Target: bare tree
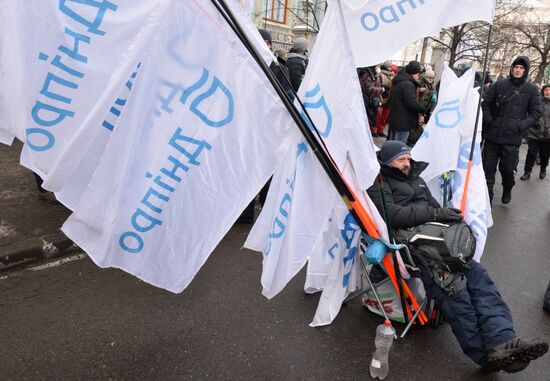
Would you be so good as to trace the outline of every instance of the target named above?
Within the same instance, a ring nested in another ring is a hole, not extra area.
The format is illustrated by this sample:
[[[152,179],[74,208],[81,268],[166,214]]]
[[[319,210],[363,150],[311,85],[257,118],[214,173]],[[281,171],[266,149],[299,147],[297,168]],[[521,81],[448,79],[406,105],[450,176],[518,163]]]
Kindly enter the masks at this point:
[[[443,29],[438,38],[430,37],[437,45],[445,47],[449,52],[449,66],[453,67],[458,59],[468,59],[474,61],[481,61],[486,47],[488,31],[488,24],[483,22],[472,22]],[[498,50],[509,41],[505,34],[500,32],[500,24],[510,16],[519,12],[522,8],[526,0],[497,0],[493,25],[493,41],[491,46],[492,50]]]
[[[550,53],[550,20],[542,20],[539,14],[531,11],[532,17],[527,19],[523,18],[517,20],[515,24],[509,25],[517,32],[515,36],[516,38],[514,42],[521,50],[522,54],[530,57],[532,64],[532,69],[531,74],[534,75],[534,82],[539,83],[545,78],[546,70],[549,65]]]

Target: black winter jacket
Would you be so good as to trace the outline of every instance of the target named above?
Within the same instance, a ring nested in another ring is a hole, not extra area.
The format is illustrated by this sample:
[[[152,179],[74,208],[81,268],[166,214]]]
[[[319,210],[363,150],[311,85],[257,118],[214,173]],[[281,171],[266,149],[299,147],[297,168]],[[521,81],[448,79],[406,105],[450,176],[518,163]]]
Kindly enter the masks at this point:
[[[390,131],[404,132],[412,130],[418,126],[418,115],[427,111],[417,100],[416,88],[418,87],[418,82],[409,74],[405,72],[399,72],[393,81],[389,102],[390,113],[388,118]]]
[[[411,169],[408,176],[398,169],[389,166],[381,165],[381,170],[385,200],[387,205],[389,217],[393,229],[405,228],[420,225],[433,220],[434,209],[441,207],[436,199],[432,196],[425,182],[420,176],[422,172],[429,164],[425,162],[417,162],[411,159]],[[384,215],[383,208],[383,204],[377,181],[367,191],[369,196],[381,214]]]
[[[499,144],[520,145],[522,138],[527,132],[527,130],[537,122],[541,115],[541,101],[539,92],[535,85],[527,81],[530,64],[528,57],[520,56],[513,61],[510,70],[510,74],[509,78],[499,80],[484,94],[484,98],[482,103],[483,113],[483,135],[485,139],[494,143]],[[520,64],[524,65],[526,69],[523,77],[519,79],[513,78],[512,73],[512,69],[516,64]]]
[[[308,62],[306,56],[296,53],[289,53],[286,63],[286,67],[288,68],[290,79],[290,81],[294,90],[297,91],[304,77]]]

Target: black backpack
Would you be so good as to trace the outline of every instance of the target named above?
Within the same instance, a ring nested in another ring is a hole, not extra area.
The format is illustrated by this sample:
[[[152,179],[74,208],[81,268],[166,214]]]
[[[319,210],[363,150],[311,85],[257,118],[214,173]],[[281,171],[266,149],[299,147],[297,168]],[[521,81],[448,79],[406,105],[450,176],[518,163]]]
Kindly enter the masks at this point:
[[[476,241],[469,226],[464,221],[448,223],[432,222],[406,229],[399,229],[395,232],[397,242],[406,244],[409,248],[411,254],[429,269],[438,273],[447,272],[455,273],[458,272],[465,272],[468,268],[468,264],[474,256],[476,245]]]

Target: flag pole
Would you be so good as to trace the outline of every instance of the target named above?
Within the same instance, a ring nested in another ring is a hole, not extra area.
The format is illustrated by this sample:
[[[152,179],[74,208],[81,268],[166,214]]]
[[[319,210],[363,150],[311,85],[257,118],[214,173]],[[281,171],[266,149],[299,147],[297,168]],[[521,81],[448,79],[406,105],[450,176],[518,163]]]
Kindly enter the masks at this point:
[[[375,240],[379,240],[381,235],[375,222],[346,181],[324,145],[317,139],[312,130],[318,131],[309,115],[304,112],[312,128],[308,126],[292,102],[253,44],[249,40],[224,0],[210,0],[250,53],[265,74],[299,128],[323,168],[362,231]],[[395,267],[399,264],[392,262],[391,255],[384,255],[382,263],[387,270],[388,275],[396,291],[400,296],[403,292],[410,301],[409,305],[418,310],[418,303],[402,279],[400,283],[397,277]],[[424,314],[419,314],[424,318],[419,321],[423,324],[425,319]],[[390,250],[386,247],[388,254]],[[410,314],[410,309],[406,309]]]
[[[295,122],[317,158],[360,228],[373,239],[379,240],[381,235],[373,219],[343,177],[338,167],[322,143],[316,137],[312,130],[318,131],[306,110],[305,114],[312,128],[308,126],[290,99],[253,44],[249,40],[224,0],[210,0],[247,49],[266,76],[279,96],[282,102]],[[384,255],[382,263],[388,271],[389,276],[396,291],[400,295],[402,289],[396,275],[393,262],[389,255]],[[407,296],[417,308],[416,298],[408,291]],[[407,284],[402,282],[405,287]]]
[[[291,100],[287,97],[286,93],[265,62],[255,47],[250,41],[234,17],[224,0],[211,0],[214,5],[240,39],[262,70],[270,82],[301,132],[333,184],[351,212],[354,216],[361,229],[374,239],[379,239],[381,236],[374,221],[359,201],[355,194],[343,178],[339,169],[332,159],[303,119]],[[314,122],[310,120],[311,125],[314,126]]]
[[[465,183],[461,203],[461,210],[464,215],[466,210],[467,196],[471,174],[474,152],[475,154],[475,145],[477,136],[479,117],[480,117],[481,105],[485,80],[487,72],[488,61],[489,57],[489,49],[491,44],[492,38],[492,31],[493,25],[489,24],[488,36],[487,40],[487,44],[485,52],[484,62],[481,85],[476,114],[475,123],[468,164],[467,171],[465,179]]]

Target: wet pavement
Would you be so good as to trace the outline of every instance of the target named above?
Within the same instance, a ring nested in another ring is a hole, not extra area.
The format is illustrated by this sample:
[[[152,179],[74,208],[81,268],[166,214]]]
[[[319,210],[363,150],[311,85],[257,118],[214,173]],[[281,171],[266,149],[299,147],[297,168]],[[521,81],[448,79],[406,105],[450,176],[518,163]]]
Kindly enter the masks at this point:
[[[260,294],[261,255],[241,248],[251,225],[236,225],[230,231],[186,290],[176,295],[151,286],[119,270],[98,268],[84,255],[64,259],[75,259],[58,266],[52,265],[0,273],[0,322],[2,326],[0,352],[0,378],[4,380],[159,380],[221,379],[226,380],[369,380],[369,363],[374,347],[374,332],[381,319],[369,313],[356,301],[344,307],[332,325],[320,328],[309,328],[319,299],[318,295],[309,296],[303,293],[304,272],[300,273],[278,296],[269,301]],[[491,230],[482,263],[487,267],[512,311],[518,333],[525,336],[550,336],[550,315],[542,310],[542,297],[550,278],[550,203],[550,179],[539,180],[536,171],[530,182],[518,182],[510,205],[501,205],[498,188],[493,209],[495,225]],[[389,380],[550,380],[550,354],[536,361],[521,373],[510,375],[504,373],[488,374],[479,370],[461,351],[448,326],[444,325],[437,328],[413,329],[403,342],[396,343],[391,351]],[[1,220],[12,221],[6,211],[24,207],[26,222],[42,237],[59,228],[63,215],[51,220],[43,209],[54,208],[68,212],[58,204],[33,202],[34,208],[18,199],[18,194],[32,195],[35,190],[32,174],[23,169],[27,173],[12,181],[20,190],[6,192],[5,181],[0,182],[0,190],[12,203],[11,209],[1,204]],[[0,162],[4,162],[5,147],[0,146]],[[5,246],[12,245],[14,241],[0,237]]]

